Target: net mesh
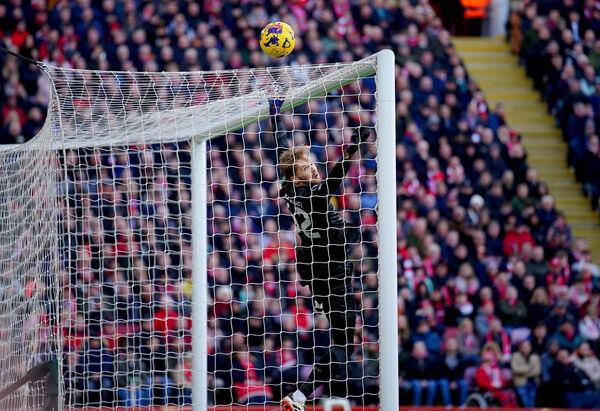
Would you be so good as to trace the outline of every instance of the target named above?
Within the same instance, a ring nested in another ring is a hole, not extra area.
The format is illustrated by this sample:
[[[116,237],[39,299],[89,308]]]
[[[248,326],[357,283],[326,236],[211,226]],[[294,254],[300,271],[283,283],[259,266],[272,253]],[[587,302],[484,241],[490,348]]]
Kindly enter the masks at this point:
[[[308,145],[323,178],[341,155],[355,126],[375,124],[375,59],[355,63],[196,73],[135,73],[86,71],[47,67],[56,98],[43,131],[29,144],[0,154],[3,172],[0,178],[2,233],[0,237],[4,308],[0,312],[0,329],[13,334],[0,349],[0,365],[11,372],[0,377],[3,384],[20,377],[44,352],[55,351],[60,362],[60,399],[69,407],[109,406],[190,405],[192,400],[192,310],[199,308],[192,303],[192,203],[191,186],[193,138],[208,139],[207,197],[208,215],[208,379],[208,405],[245,405],[276,402],[307,380],[315,362],[328,352],[335,329],[330,315],[315,314],[311,288],[301,285],[296,268],[297,233],[287,205],[279,196],[277,144],[269,123],[269,98],[284,99],[280,126],[293,146]],[[359,236],[349,246],[352,268],[345,272],[349,286],[340,297],[356,302],[344,331],[351,333],[349,355],[323,384],[316,383],[314,397],[345,396],[357,403],[378,403],[377,239],[376,144],[373,139],[362,145],[345,180],[330,201]],[[28,394],[19,393],[7,400],[16,406],[27,402]],[[58,325],[49,324],[57,311]],[[54,336],[60,343],[49,349]]]
[[[56,155],[51,149],[53,135],[49,121],[40,137],[20,147],[4,146],[0,153],[0,258],[0,363],[0,409],[11,410],[24,409],[29,406],[43,405],[44,382],[25,381],[20,385],[13,385],[35,365],[55,358],[56,347],[52,331],[55,321],[58,286],[55,282],[57,270],[57,183]]]

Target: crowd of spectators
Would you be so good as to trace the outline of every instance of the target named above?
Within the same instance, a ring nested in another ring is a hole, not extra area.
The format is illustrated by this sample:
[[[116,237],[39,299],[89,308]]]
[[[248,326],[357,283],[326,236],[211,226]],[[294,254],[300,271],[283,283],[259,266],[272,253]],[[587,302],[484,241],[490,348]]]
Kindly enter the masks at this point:
[[[459,59],[448,34],[426,0],[378,1],[357,0],[233,1],[32,1],[10,0],[0,5],[0,42],[27,57],[73,68],[128,70],[213,70],[272,64],[259,50],[257,35],[265,23],[282,19],[297,29],[296,49],[285,64],[355,61],[388,46],[396,53],[398,276],[399,356],[403,402],[462,405],[471,392],[486,392],[501,405],[599,406],[600,268],[591,261],[588,244],[573,237],[546,186],[528,166],[519,134],[505,122],[502,106],[489,107]],[[61,160],[67,171],[68,190],[63,211],[64,298],[61,319],[67,401],[72,404],[136,405],[184,403],[191,401],[191,290],[190,145],[180,143],[119,149],[67,151]],[[273,137],[259,123],[210,142],[209,203],[209,401],[219,404],[275,402],[309,371],[312,360],[329,345],[326,317],[314,314],[308,290],[298,285],[294,268],[292,222],[278,201]],[[363,244],[354,248],[356,298],[361,307],[355,351],[342,384],[330,384],[319,393],[346,394],[354,402],[375,403],[378,390],[377,291],[373,163],[367,161],[352,170],[337,203],[349,221],[362,226]],[[45,80],[32,66],[2,54],[2,141],[13,143],[31,137],[41,126],[48,99]],[[286,127],[295,127],[294,139],[312,142],[313,154],[320,162],[340,155],[340,136],[319,130],[326,124],[356,124],[356,117],[332,115],[342,107],[340,96],[308,103],[305,114],[285,116]],[[349,88],[343,107],[360,107],[369,123],[374,95]],[[362,156],[372,158],[373,151],[364,147]]]
[[[518,2],[510,21],[510,34],[514,51],[519,53],[530,77],[547,102],[549,111],[555,116],[557,125],[562,129],[564,138],[568,144],[568,164],[575,169],[577,180],[583,183],[583,191],[591,200],[593,210],[600,210],[600,153],[598,135],[600,127],[600,3],[596,0],[548,0],[542,1],[526,0]]]

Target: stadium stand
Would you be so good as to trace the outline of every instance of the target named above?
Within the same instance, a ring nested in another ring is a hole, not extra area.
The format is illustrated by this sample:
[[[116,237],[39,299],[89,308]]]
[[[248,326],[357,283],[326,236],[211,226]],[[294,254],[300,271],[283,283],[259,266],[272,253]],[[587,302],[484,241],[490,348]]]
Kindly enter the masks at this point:
[[[568,164],[575,169],[576,179],[582,183],[585,194],[590,197],[593,210],[598,210],[600,195],[600,155],[598,139],[600,122],[600,4],[594,0],[576,1],[521,1],[515,9],[510,24],[510,36],[514,45],[513,50],[519,53],[529,76],[534,80],[534,85],[542,94],[548,105],[548,110],[555,116],[557,125],[563,130],[563,136],[569,145]]]
[[[491,389],[494,399],[507,406],[522,404],[578,406],[593,405],[600,400],[597,389],[600,346],[600,268],[589,259],[588,245],[572,236],[544,183],[528,167],[519,134],[505,122],[501,108],[490,108],[462,64],[445,29],[426,0],[376,1],[208,1],[32,1],[10,0],[0,4],[0,40],[3,45],[30,58],[78,68],[126,70],[211,70],[270,64],[260,52],[257,41],[259,30],[270,20],[288,21],[300,34],[296,50],[285,64],[355,60],[390,46],[397,57],[397,140],[399,248],[398,301],[402,402],[419,404],[423,393],[427,404],[458,405],[470,393]],[[147,404],[189,403],[189,324],[179,322],[180,310],[160,303],[172,284],[142,295],[125,287],[110,292],[97,274],[86,278],[92,285],[65,290],[65,308],[77,313],[81,302],[110,301],[125,318],[136,317],[127,313],[128,307],[146,297],[138,318],[148,328],[136,331],[133,340],[151,354],[140,363],[158,379],[173,381],[167,390],[113,376],[128,358],[118,353],[119,338],[100,340],[100,330],[86,327],[86,318],[75,315],[65,346],[65,378],[80,378],[70,404],[127,405],[126,393],[135,388]],[[0,53],[1,73],[0,139],[4,143],[18,143],[30,138],[41,128],[48,99],[47,83],[33,67]],[[233,374],[234,382],[247,390],[255,384],[268,386],[261,401],[277,400],[276,387],[269,387],[269,375],[241,372]],[[95,370],[106,386],[118,385],[124,396],[117,399],[108,397],[111,391],[93,390],[94,398],[87,397],[88,384],[104,384],[99,380],[83,381],[77,369]],[[582,116],[562,110],[561,119],[583,133],[592,108],[599,119],[595,99],[581,106]],[[362,324],[367,348],[359,353],[376,372],[377,338],[367,324]],[[295,368],[311,362],[301,355],[311,350],[291,351],[291,357],[274,356],[272,365],[256,369],[277,370],[285,363]],[[215,203],[210,214],[217,217],[238,193],[218,191],[219,181],[213,181]],[[73,264],[79,252],[94,260],[97,256],[82,246],[65,254],[65,275],[82,275]],[[217,150],[211,154],[211,162],[239,167],[249,159]],[[547,80],[558,87],[583,86],[594,98],[599,90],[584,73],[580,81]],[[219,260],[220,249],[215,249],[209,258],[211,281],[218,282],[223,271],[231,269]],[[211,355],[212,382],[231,374],[224,357]],[[179,335],[178,358],[169,357],[164,349],[170,333]],[[371,379],[355,390],[364,390],[364,403],[373,403],[377,380]],[[190,161],[166,155],[143,161],[186,164]],[[216,394],[215,402],[227,404],[238,395],[235,391]],[[573,60],[581,56],[582,46],[571,48],[557,41]],[[117,219],[148,211],[119,207]],[[235,343],[242,347],[262,344],[238,334]],[[270,245],[263,255],[250,256],[256,268],[278,243]],[[361,292],[367,293],[376,286],[376,277],[370,273]],[[80,236],[82,227],[65,227],[65,236]],[[579,161],[585,146],[574,146],[572,161]],[[156,258],[167,258],[166,244],[158,244]],[[128,162],[118,156],[109,167],[124,168]],[[523,340],[529,340],[538,361],[523,348]],[[122,252],[129,251],[111,237],[105,240]],[[532,46],[525,40],[524,52],[530,57],[544,57],[530,52]],[[160,185],[164,176],[148,176],[150,184]],[[311,307],[298,307],[295,316],[310,314]],[[547,99],[570,96],[560,88]],[[164,335],[145,340],[144,333],[160,331]],[[525,12],[535,28],[538,20],[526,7]],[[175,361],[178,372],[168,372],[167,362]],[[260,203],[253,210],[249,202],[246,208],[261,217]],[[114,237],[117,227],[106,227],[105,234]],[[227,347],[210,347],[211,353],[227,351]],[[103,335],[123,332],[109,326]],[[89,226],[92,235],[99,235],[100,227]],[[221,323],[222,333],[230,333],[229,324]],[[317,329],[322,326],[308,321],[304,326]],[[144,261],[136,261],[138,270],[145,270]],[[274,273],[255,273],[274,279]],[[586,135],[572,137],[579,144]],[[219,305],[219,295],[212,296],[215,305]],[[144,247],[133,238],[133,247]],[[560,386],[570,387],[562,396]]]

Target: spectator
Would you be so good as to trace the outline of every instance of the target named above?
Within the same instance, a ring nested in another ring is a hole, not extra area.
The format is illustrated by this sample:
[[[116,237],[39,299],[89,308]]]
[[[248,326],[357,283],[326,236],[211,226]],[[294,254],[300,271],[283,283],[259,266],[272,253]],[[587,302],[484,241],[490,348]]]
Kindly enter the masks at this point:
[[[538,392],[538,406],[555,406],[563,403],[563,399],[559,395],[561,387],[556,385],[556,381],[552,380],[552,369],[556,361],[556,357],[560,349],[558,342],[554,340],[549,342],[547,351],[541,354],[542,373],[541,377],[542,383]]]
[[[558,342],[561,347],[566,349],[570,351],[574,351],[581,343],[581,339],[572,323],[569,321],[565,321],[559,328],[559,330],[553,338]]]
[[[431,330],[430,326],[426,320],[419,320],[417,328],[412,338],[413,344],[415,344],[418,342],[423,342],[425,345],[429,354],[436,356],[441,353],[441,340],[439,336],[435,331]]]
[[[549,298],[546,291],[544,287],[537,287],[534,291],[529,304],[527,310],[528,317],[527,322],[530,327],[537,325],[541,322],[545,321],[551,309]]]
[[[600,347],[598,341],[600,341],[600,319],[598,315],[598,302],[589,302],[585,310],[585,316],[581,320],[578,327],[579,328],[579,332],[583,339],[594,345],[597,352]]]
[[[242,404],[263,404],[272,399],[273,395],[270,387],[265,384],[262,373],[264,369],[258,357],[248,352],[236,352],[234,356],[234,360],[232,376],[233,380],[233,386],[236,397],[236,401]]]
[[[592,383],[585,374],[573,365],[567,349],[561,349],[557,355],[557,359],[551,370],[551,377],[557,387],[561,387],[566,405],[571,408],[589,408],[596,409],[600,407],[600,395],[595,389]]]
[[[512,222],[506,225],[506,233],[503,242],[503,251],[505,256],[510,256],[515,254],[520,255],[525,245],[532,247],[535,246],[535,241],[528,228],[525,224],[519,224],[515,227]]]
[[[531,337],[532,352],[540,356],[546,352],[548,345],[548,341],[547,328],[544,323],[539,323],[533,330]]]
[[[453,306],[449,307],[446,307],[445,318],[445,324],[452,327],[457,325],[461,321],[472,316],[474,312],[474,308],[473,304],[469,301],[468,294],[463,291],[458,291],[455,296]]]
[[[502,362],[509,362],[511,355],[511,345],[510,338],[508,334],[504,329],[500,320],[494,317],[490,323],[489,331],[486,336],[486,343],[495,343],[500,348],[501,352],[501,358]]]
[[[559,326],[565,322],[572,321],[574,316],[569,312],[568,307],[569,304],[563,300],[561,300],[556,302],[548,317],[546,319],[545,323],[548,329],[548,334],[554,335],[558,330]]]
[[[532,352],[532,347],[530,341],[524,341],[519,344],[519,350],[513,354],[511,360],[511,368],[513,376],[513,382],[517,393],[523,407],[532,409],[535,405],[536,393],[540,382],[541,368],[541,362],[539,356]]]
[[[536,284],[543,284],[544,277],[547,271],[547,267],[546,262],[544,258],[544,250],[542,246],[535,246],[532,251],[531,258],[527,261],[526,265],[528,273],[532,274],[536,279]],[[552,217],[547,218],[550,222],[554,220]]]
[[[585,342],[582,342],[572,355],[571,359],[573,366],[585,373],[595,387],[596,390],[600,390],[600,362],[595,354],[590,348],[589,343]]]
[[[406,378],[410,386],[413,399],[413,405],[418,406],[422,404],[422,393],[425,388],[427,395],[426,405],[431,406],[434,404],[439,380],[437,362],[430,357],[425,344],[422,340],[414,343],[411,356],[406,367]]]
[[[88,346],[84,348],[84,354],[80,358],[80,362],[77,368],[77,372],[80,376],[84,374],[90,376],[84,382],[83,390],[84,394],[83,402],[92,406],[113,401],[113,394],[112,389],[114,386],[113,380],[115,363],[113,353],[108,350],[101,339],[96,337],[90,337],[87,342]]]
[[[459,324],[457,336],[458,350],[467,365],[472,366],[479,363],[479,354],[481,345],[479,337],[474,333],[472,320],[468,318],[464,318]]]
[[[379,388],[378,380],[379,376],[379,352],[377,343],[366,344],[365,351],[357,351],[350,370],[350,380],[353,384],[351,391],[351,397],[364,397],[363,402],[367,404],[376,404],[378,400]]]
[[[505,297],[498,305],[497,309],[499,318],[502,322],[507,330],[516,328],[526,323],[527,315],[527,308],[523,302],[518,299],[518,290],[512,286],[507,289]]]
[[[494,398],[500,403],[502,407],[512,407],[516,406],[516,400],[514,394],[510,388],[510,382],[503,373],[499,365],[499,361],[497,350],[499,349],[492,346],[494,345],[486,344],[482,350],[481,355],[482,361],[481,365],[477,368],[475,376],[475,383],[477,387],[491,393]]]
[[[159,337],[155,336],[148,341],[148,346],[144,346],[141,355],[146,364],[144,366],[145,369],[151,371],[150,376],[152,380],[153,390],[152,396],[156,405],[166,405],[172,395],[173,384],[172,379],[168,372],[170,367],[166,348],[164,343]]]
[[[174,384],[178,392],[176,398],[181,405],[190,405],[192,397],[192,362],[191,355],[188,354],[181,358],[174,374]]]
[[[468,392],[468,384],[464,377],[465,370],[467,365],[462,355],[458,349],[458,342],[456,338],[450,338],[445,341],[444,350],[441,363],[441,369],[440,390],[444,405],[448,406],[452,405],[450,394],[451,391],[456,391],[458,394],[458,405],[464,405]]]
[[[117,367],[116,373],[117,375],[117,393],[119,404],[125,407],[142,406],[147,406],[152,404],[153,396],[151,381],[143,362],[142,363],[134,351],[118,353],[116,361]]]
[[[494,315],[494,303],[491,301],[484,301],[479,308],[478,313],[475,319],[475,326],[477,333],[482,339],[486,339],[489,333],[491,323],[497,318]]]

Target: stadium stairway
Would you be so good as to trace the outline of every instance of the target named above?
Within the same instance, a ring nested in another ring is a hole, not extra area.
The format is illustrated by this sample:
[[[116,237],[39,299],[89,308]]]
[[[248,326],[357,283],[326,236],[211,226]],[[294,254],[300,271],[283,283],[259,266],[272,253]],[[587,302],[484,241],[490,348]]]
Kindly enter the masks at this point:
[[[596,263],[600,262],[600,227],[597,214],[592,211],[587,198],[582,194],[581,185],[576,182],[573,171],[569,169],[566,160],[567,146],[562,138],[561,131],[555,127],[554,119],[547,111],[546,104],[540,100],[540,94],[533,89],[531,81],[526,75],[523,67],[518,65],[517,57],[512,55],[507,44],[500,38],[467,38],[454,38],[454,44],[465,64],[469,73],[479,85],[492,108],[498,101],[504,105],[509,125],[523,136],[523,142],[527,151],[529,165],[538,170],[540,180],[545,181],[556,201],[556,207],[564,212],[572,228],[574,237],[583,238],[589,242],[593,259]]]

